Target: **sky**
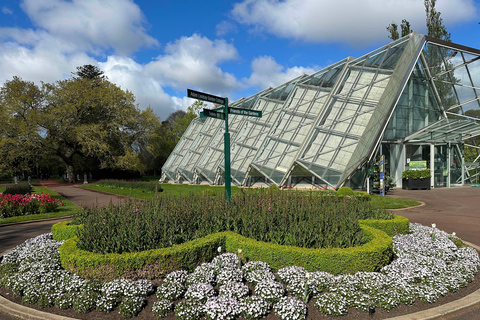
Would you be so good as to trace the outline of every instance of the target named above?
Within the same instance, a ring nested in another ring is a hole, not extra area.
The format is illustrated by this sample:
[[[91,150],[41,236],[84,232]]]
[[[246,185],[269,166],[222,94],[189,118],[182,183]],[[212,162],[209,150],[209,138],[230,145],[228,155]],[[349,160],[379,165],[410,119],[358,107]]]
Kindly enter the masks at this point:
[[[424,0],[211,0],[1,0],[0,8],[0,86],[17,75],[27,81],[51,83],[71,77],[77,66],[88,64],[96,65],[105,72],[109,80],[123,89],[133,92],[140,109],[152,108],[163,122],[171,112],[185,109],[195,101],[187,97],[187,88],[225,97],[232,101],[249,96],[268,87],[275,87],[301,74],[311,74],[349,56],[360,57],[391,41],[385,28],[392,22],[401,23],[402,19],[408,20],[415,32],[426,34]],[[453,42],[480,49],[480,0],[437,0],[436,7],[441,15]]]

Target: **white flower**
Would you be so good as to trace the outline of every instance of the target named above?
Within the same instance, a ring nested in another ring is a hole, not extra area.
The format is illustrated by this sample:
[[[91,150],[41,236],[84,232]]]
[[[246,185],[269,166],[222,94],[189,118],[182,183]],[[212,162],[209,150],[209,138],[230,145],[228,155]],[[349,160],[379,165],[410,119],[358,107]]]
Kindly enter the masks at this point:
[[[242,253],[242,249],[239,248],[238,250],[238,254],[241,254]]]
[[[222,251],[222,247],[221,246],[217,248],[217,250],[220,254]]]
[[[452,236],[456,236],[456,232],[452,232]]]
[[[307,272],[305,275],[306,278],[309,279],[311,278],[311,274]]]
[[[436,223],[432,223],[431,227],[432,225],[432,228],[436,228]]]

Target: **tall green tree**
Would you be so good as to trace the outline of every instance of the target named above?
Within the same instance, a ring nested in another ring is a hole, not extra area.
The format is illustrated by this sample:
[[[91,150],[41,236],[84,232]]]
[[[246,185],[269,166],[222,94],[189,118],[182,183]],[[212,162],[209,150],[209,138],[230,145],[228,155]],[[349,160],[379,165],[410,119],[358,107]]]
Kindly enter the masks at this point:
[[[12,168],[21,164],[25,167],[31,166],[37,152],[41,152],[57,158],[65,167],[69,181],[74,182],[77,164],[91,162],[102,168],[120,169],[141,171],[145,168],[139,156],[144,137],[152,123],[159,123],[158,119],[152,115],[151,109],[141,112],[135,103],[135,99],[132,93],[121,89],[106,79],[102,73],[94,72],[87,75],[59,81],[52,84],[43,84],[40,89],[34,84],[15,77],[12,81],[7,81],[1,89],[0,104],[1,121],[6,125],[1,125],[0,157],[6,161],[2,165]]]
[[[143,147],[141,155],[142,160],[146,165],[149,172],[156,174],[157,170],[161,168],[168,158],[178,142],[190,124],[198,115],[200,111],[206,105],[201,101],[197,100],[192,105],[188,107],[187,111],[179,110],[172,113],[159,125],[153,128],[149,134],[149,141],[144,144],[149,146],[144,148]]]
[[[37,125],[39,117],[43,110],[44,106],[44,95],[41,89],[32,82],[25,81],[18,77],[14,77],[12,80],[6,81],[0,89],[0,171],[4,174],[12,176],[27,171],[41,158],[44,151],[41,144],[42,138],[41,133]]]
[[[394,41],[399,39],[400,35],[398,31],[398,25],[394,22],[391,23],[391,24],[386,27],[387,31],[389,32],[389,36],[388,37]],[[409,34],[413,31],[409,22],[405,19],[403,19],[401,25],[400,24],[401,33],[401,37],[403,37]]]

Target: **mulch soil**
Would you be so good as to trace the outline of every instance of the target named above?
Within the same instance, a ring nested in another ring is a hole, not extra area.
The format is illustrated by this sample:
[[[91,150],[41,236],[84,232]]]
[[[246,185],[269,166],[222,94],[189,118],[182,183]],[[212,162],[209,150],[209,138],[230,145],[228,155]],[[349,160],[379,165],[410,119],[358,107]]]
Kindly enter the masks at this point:
[[[466,287],[454,293],[449,293],[445,296],[438,299],[436,303],[429,304],[417,301],[412,305],[401,305],[394,309],[388,312],[380,308],[376,308],[375,312],[371,317],[368,313],[359,311],[353,308],[350,308],[347,315],[341,317],[342,320],[379,319],[386,319],[394,317],[413,313],[431,308],[457,300],[472,293],[480,288],[480,271],[475,277],[473,282]],[[76,319],[89,320],[117,320],[124,319],[119,313],[118,306],[110,313],[95,311],[85,314],[75,312],[73,309],[63,310],[53,307],[41,309],[35,304],[31,304],[23,303],[21,298],[13,294],[13,292],[4,288],[0,288],[0,295],[11,301],[24,306],[45,312],[64,316]],[[162,319],[152,314],[151,310],[153,303],[157,301],[156,295],[152,295],[147,300],[146,306],[135,319],[142,320],[154,320]],[[315,306],[312,298],[307,305],[308,311],[307,320],[326,319],[335,319],[336,317],[327,316],[322,314]],[[271,320],[280,320],[272,311],[268,316],[262,319]],[[170,320],[175,320],[175,314],[172,312],[163,319]],[[157,286],[161,283],[153,281]]]

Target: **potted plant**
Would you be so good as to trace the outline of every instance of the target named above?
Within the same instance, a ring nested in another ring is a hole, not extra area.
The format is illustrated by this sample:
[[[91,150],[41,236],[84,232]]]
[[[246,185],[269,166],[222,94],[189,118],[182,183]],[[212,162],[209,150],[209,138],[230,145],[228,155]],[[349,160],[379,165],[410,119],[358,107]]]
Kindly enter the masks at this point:
[[[430,169],[422,169],[418,170],[404,170],[402,173],[402,189],[415,190],[430,190],[431,173]]]

